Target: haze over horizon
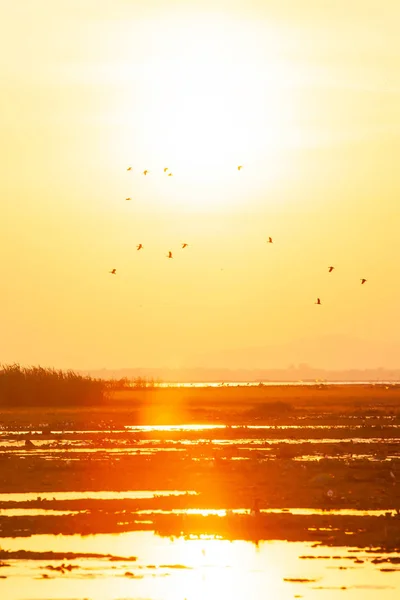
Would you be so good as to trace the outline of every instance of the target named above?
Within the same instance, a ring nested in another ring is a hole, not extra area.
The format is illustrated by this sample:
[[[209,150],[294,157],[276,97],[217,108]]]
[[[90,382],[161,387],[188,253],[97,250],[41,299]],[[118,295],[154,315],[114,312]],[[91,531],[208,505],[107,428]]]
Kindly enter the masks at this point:
[[[329,6],[312,0],[250,1],[177,0],[173,2],[125,0],[22,0],[3,5],[0,97],[2,217],[0,223],[3,289],[0,300],[0,363],[36,364],[77,369],[120,368],[124,366],[167,367],[285,368],[292,363],[307,363],[326,369],[397,368],[400,345],[400,284],[398,274],[400,258],[400,172],[395,161],[400,152],[400,4],[395,0],[337,0]],[[165,166],[174,176],[165,177]]]
[[[332,372],[361,371],[376,371],[383,370],[400,374],[400,363],[397,358],[400,354],[400,343],[380,343],[338,335],[327,335],[313,338],[299,339],[289,343],[277,345],[263,345],[246,348],[234,348],[205,352],[200,354],[192,353],[179,363],[176,359],[170,360],[166,357],[161,357],[152,363],[141,360],[130,364],[124,363],[112,365],[100,364],[88,367],[71,363],[62,365],[50,362],[41,366],[75,370],[91,373],[106,371],[117,373],[125,371],[135,373],[145,372],[149,377],[154,373],[167,372],[183,373],[207,371],[207,372],[228,371],[237,372],[244,371],[285,371],[298,370],[308,372],[308,370]],[[348,360],[342,353],[345,346],[352,358]]]

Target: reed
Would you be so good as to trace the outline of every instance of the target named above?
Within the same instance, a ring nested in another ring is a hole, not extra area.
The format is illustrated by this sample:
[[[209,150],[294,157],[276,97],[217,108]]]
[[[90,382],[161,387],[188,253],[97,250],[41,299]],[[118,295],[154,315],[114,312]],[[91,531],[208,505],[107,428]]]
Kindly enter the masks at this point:
[[[71,370],[66,371],[49,368],[44,368],[40,366],[24,367],[16,363],[16,364],[0,366],[0,406],[6,407],[41,406],[70,406],[97,405],[104,402],[107,398],[107,382],[87,376],[83,376]]]

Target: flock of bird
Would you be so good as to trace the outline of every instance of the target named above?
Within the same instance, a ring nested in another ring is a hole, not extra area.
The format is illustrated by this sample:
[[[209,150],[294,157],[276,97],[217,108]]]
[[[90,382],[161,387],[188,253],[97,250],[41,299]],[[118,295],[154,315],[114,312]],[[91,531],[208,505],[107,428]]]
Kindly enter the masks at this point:
[[[320,298],[318,297],[316,302],[314,303],[317,305],[321,305],[322,303]],[[333,266],[329,266],[328,269],[329,273],[333,273],[331,272],[336,268]],[[367,279],[363,278],[360,279],[362,285],[364,285],[367,281]]]
[[[172,172],[166,173],[170,170],[167,166],[162,171],[169,177],[173,176]],[[143,250],[143,246],[141,243],[136,246],[137,251]],[[331,273],[334,271],[335,267],[330,265],[328,268],[328,272]],[[166,257],[170,259],[173,259],[172,251],[169,251]],[[364,278],[360,278],[361,285],[364,285],[368,280]],[[184,249],[188,247],[188,243],[182,243],[180,248]],[[116,268],[113,268],[109,273],[113,275],[117,274]],[[315,303],[317,305],[322,305],[321,299],[318,297]],[[268,237],[267,243],[273,244],[273,237]],[[149,173],[149,170],[145,169],[142,174],[146,177]],[[240,171],[243,169],[243,165],[238,165],[236,170]],[[127,167],[127,172],[132,171],[132,166]],[[131,197],[127,197],[126,200],[127,201],[133,200]]]

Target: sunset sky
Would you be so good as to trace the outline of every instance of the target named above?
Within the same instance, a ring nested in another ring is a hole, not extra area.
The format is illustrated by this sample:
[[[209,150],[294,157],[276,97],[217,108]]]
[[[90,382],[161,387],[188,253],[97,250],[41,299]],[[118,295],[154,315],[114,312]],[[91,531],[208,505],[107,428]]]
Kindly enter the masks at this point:
[[[1,0],[0,44],[1,222],[0,363],[18,362],[65,368],[223,366],[264,367],[303,362],[326,368],[399,366],[400,308],[400,4],[398,0],[160,1],[144,0]],[[168,166],[174,177],[162,173]]]

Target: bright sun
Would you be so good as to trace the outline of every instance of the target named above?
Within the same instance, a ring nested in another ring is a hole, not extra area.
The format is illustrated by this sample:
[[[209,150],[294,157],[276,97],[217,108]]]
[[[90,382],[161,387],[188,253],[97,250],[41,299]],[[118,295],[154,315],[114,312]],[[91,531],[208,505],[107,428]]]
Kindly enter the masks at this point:
[[[210,21],[204,17],[197,19],[162,22],[156,25],[152,24],[153,48],[139,61],[121,66],[119,76],[133,83],[119,110],[128,126],[124,133],[126,152],[141,158],[142,165],[160,176],[164,167],[169,167],[175,177],[171,186],[175,200],[187,202],[189,188],[191,204],[205,203],[211,204],[231,194],[238,184],[238,165],[245,166],[240,173],[245,179],[250,173],[253,183],[275,178],[284,170],[284,150],[295,141],[295,102],[292,88],[296,74],[291,64],[278,59],[275,51],[276,35],[268,36],[264,29],[245,23],[215,18]]]

